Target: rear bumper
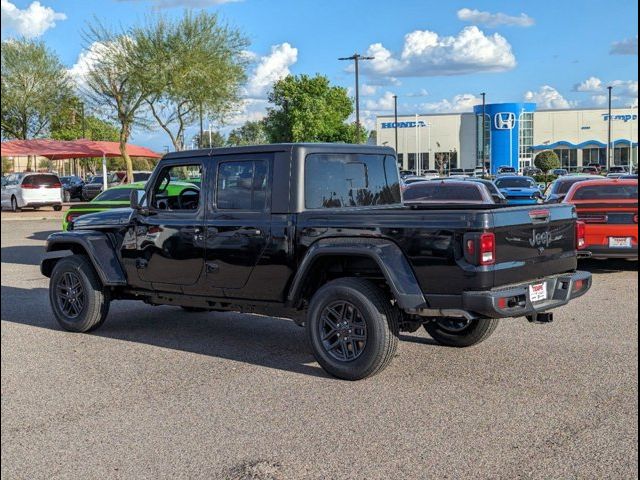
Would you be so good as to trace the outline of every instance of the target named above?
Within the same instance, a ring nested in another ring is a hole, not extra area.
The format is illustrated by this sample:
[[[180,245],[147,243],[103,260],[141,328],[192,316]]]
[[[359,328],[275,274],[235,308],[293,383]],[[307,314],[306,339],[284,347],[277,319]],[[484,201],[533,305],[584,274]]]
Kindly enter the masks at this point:
[[[521,317],[547,311],[566,304],[570,301],[583,295],[590,289],[592,281],[591,273],[583,271],[551,276],[537,281],[503,287],[486,291],[464,292],[462,302],[463,310],[481,316],[492,318]],[[529,287],[542,282],[546,283],[547,299],[533,303],[530,298]],[[500,299],[506,299],[510,306],[501,307],[500,303],[506,301]]]
[[[57,200],[59,201],[42,201],[26,202],[23,206],[28,208],[31,207],[45,207],[49,206],[62,205],[62,200]]]
[[[604,246],[596,246],[592,245],[587,247],[581,251],[582,257],[598,259],[616,258],[625,259],[638,259],[638,245],[636,244],[629,248],[612,248]]]

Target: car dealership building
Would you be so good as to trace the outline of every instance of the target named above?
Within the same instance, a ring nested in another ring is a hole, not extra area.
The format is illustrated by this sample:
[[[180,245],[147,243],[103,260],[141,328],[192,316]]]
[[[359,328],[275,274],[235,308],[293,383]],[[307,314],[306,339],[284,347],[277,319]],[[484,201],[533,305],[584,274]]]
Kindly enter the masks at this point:
[[[607,109],[574,109],[538,110],[535,103],[501,103],[484,105],[484,145],[483,149],[482,119],[483,105],[475,106],[473,112],[464,113],[403,115],[398,117],[397,129],[392,115],[378,116],[376,122],[377,144],[396,148],[401,169],[420,170],[433,169],[447,171],[452,168],[472,169],[482,164],[483,152],[486,166],[494,173],[501,166],[511,166],[519,170],[533,164],[533,159],[538,152],[545,150],[553,150],[558,154],[563,168],[574,172],[591,163],[607,164],[607,144],[609,123],[611,127],[611,165],[637,166],[638,142],[638,108],[613,108],[610,123]]]

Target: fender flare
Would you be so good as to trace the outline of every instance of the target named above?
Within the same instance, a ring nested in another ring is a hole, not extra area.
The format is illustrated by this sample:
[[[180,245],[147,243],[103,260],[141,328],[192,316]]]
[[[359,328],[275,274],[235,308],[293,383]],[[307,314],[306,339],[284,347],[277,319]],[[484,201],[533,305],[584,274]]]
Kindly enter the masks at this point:
[[[59,232],[51,234],[46,241],[46,252],[41,261],[40,268],[42,275],[50,277],[54,267],[58,260],[67,256],[74,255],[73,246],[80,246],[86,253],[98,274],[103,285],[108,286],[127,286],[126,276],[118,258],[117,252],[106,234],[98,231],[88,231],[79,231]]]
[[[287,303],[292,306],[297,306],[301,298],[304,283],[316,260],[321,257],[328,256],[356,256],[367,257],[375,261],[382,272],[400,308],[406,310],[426,308],[427,303],[411,266],[401,249],[390,240],[366,238],[333,238],[320,240],[312,245],[307,251],[292,282],[287,299]]]

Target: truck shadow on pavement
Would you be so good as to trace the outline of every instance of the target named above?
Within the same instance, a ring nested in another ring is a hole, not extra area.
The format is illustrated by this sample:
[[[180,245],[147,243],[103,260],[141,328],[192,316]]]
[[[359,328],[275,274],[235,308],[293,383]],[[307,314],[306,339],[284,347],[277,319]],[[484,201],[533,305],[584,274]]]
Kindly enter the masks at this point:
[[[47,231],[35,232],[31,235],[25,238],[32,240],[45,241],[48,237],[50,235],[58,232],[62,230],[53,230],[51,231]]]
[[[622,259],[611,259],[603,260],[585,259],[578,262],[578,270],[585,270],[595,274],[620,272],[621,271],[638,271],[638,262],[629,261]]]
[[[101,328],[89,334],[80,334],[138,343],[219,358],[318,377],[330,378],[316,363],[306,343],[305,331],[290,321],[263,316],[213,312],[189,313],[177,307],[154,307],[138,302],[118,301],[113,303],[111,312]],[[47,288],[24,289],[2,285],[1,289],[2,305],[2,320],[35,327],[58,331],[66,334],[57,324],[50,309]]]
[[[3,263],[10,263],[26,265],[40,265],[40,262],[45,252],[44,245],[27,245],[23,246],[14,246],[2,247],[0,251],[1,261]]]

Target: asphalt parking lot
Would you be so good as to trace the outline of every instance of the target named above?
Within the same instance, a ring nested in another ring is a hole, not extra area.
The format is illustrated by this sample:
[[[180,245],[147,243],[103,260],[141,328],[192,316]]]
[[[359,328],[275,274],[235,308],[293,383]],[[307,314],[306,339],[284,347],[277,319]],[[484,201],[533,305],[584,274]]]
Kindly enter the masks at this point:
[[[557,312],[553,325],[530,325],[524,320],[504,320],[489,341],[463,351],[435,345],[424,332],[403,335],[398,357],[387,370],[368,380],[352,383],[329,378],[314,360],[305,343],[304,330],[283,319],[223,313],[187,313],[176,307],[153,307],[129,301],[114,302],[105,325],[92,335],[61,332],[48,308],[47,281],[37,267],[46,235],[60,227],[60,213],[17,222],[15,213],[3,212],[1,226],[1,322],[2,478],[228,478],[232,479],[545,478],[638,478],[638,264],[625,262],[592,262],[582,265],[595,274],[592,292]]]

